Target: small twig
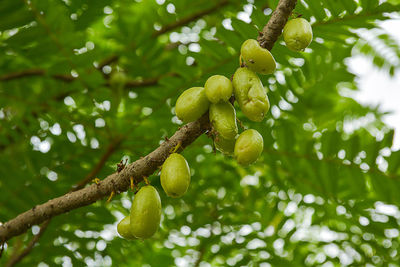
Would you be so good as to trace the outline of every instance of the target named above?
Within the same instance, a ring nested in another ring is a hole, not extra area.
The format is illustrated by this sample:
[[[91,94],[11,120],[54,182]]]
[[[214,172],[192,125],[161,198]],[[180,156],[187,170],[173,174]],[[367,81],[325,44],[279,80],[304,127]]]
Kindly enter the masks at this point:
[[[242,122],[243,121],[241,121],[237,118],[236,117],[237,123],[238,121],[239,127],[244,130],[246,129],[246,128]]]
[[[201,11],[185,18],[183,18],[175,22],[165,26],[160,29],[160,30],[153,33],[152,36],[155,37],[159,36],[169,31],[178,27],[183,26],[204,16],[212,13],[229,4],[229,0],[223,0],[219,2],[219,3],[212,7]]]
[[[8,81],[21,78],[35,76],[43,76],[48,75],[46,71],[42,69],[27,69],[29,70],[24,70],[10,73],[0,76],[0,81]],[[66,82],[71,82],[75,80],[76,78],[70,75],[62,74],[55,74],[49,76],[52,77],[57,80],[60,80]]]
[[[130,164],[120,173],[114,173],[110,175],[98,185],[93,185],[50,200],[43,204],[36,206],[36,209],[31,209],[6,222],[0,226],[0,239],[6,241],[12,237],[23,233],[33,225],[41,223],[55,216],[83,206],[89,205],[107,196],[113,191],[117,193],[126,191],[130,185],[129,177],[133,176],[137,178],[139,183],[143,178],[142,177],[152,174],[164,161],[167,157],[171,148],[180,141],[182,144],[182,149],[190,144],[204,133],[210,130],[210,124],[208,118],[208,113],[205,113],[199,120],[189,123],[176,132],[168,141],[164,142],[156,149],[145,157],[138,160]],[[295,5],[296,0],[280,0],[277,8],[273,13],[270,20],[267,25],[263,30],[263,35],[261,39],[264,47],[271,49],[281,32],[287,19]],[[285,17],[280,19],[280,15]]]
[[[108,159],[115,151],[120,145],[124,139],[124,137],[116,137],[110,144],[107,148],[105,153],[102,156],[99,161],[89,174],[87,174],[85,178],[79,182],[76,186],[73,187],[73,191],[76,191],[82,188],[93,179],[104,165]]]
[[[113,190],[117,194],[126,191],[130,185],[130,176],[136,177],[137,182],[141,182],[144,176],[150,175],[162,164],[169,154],[170,149],[176,145],[179,141],[182,143],[181,148],[182,149],[189,145],[201,135],[209,129],[208,112],[197,121],[189,123],[176,132],[168,141],[164,142],[156,149],[145,157],[134,162],[126,166],[123,171],[111,174],[98,185],[92,184],[92,185],[50,200],[45,203],[36,206],[35,210],[30,209],[0,226],[0,239],[7,240],[12,237],[23,233],[33,225],[41,223],[52,217],[80,207],[89,205],[110,195]]]
[[[13,266],[20,261],[26,256],[30,253],[34,246],[39,240],[42,235],[47,228],[51,220],[52,219],[49,219],[45,221],[41,226],[38,234],[33,237],[29,243],[22,252],[14,257],[11,257],[8,261],[5,266],[7,267],[11,267]]]
[[[262,47],[267,48],[265,49],[271,50],[274,44],[278,38],[281,34],[284,27],[296,4],[297,0],[280,0],[276,8],[272,14],[270,19],[263,29],[262,34],[258,37],[258,41]]]
[[[97,69],[102,70],[103,68],[104,67],[113,63],[114,62],[116,62],[119,58],[119,56],[117,55],[111,55],[111,56],[105,59],[100,63],[99,64],[97,67]]]

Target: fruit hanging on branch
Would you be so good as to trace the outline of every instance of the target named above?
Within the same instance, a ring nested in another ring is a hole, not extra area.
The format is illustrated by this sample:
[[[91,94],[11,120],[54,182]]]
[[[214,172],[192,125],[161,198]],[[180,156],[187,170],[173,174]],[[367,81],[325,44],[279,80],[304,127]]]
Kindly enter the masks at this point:
[[[302,18],[297,18],[288,21],[283,30],[283,37],[287,47],[291,50],[296,51],[303,51],[311,43],[313,36],[312,29],[310,23],[306,20]]]
[[[130,216],[128,215],[119,222],[117,226],[117,230],[120,236],[126,239],[131,240],[137,239],[133,234],[131,231],[130,220]]]
[[[217,132],[217,137],[221,137],[225,139],[231,140],[235,138],[238,133],[238,129],[236,121],[236,113],[234,108],[230,102],[222,102],[217,104],[211,104],[209,112],[209,117],[213,130]]]
[[[189,166],[185,158],[181,155],[177,153],[173,153],[166,159],[162,167],[160,178],[161,183],[162,187],[167,195],[171,197],[176,198],[183,196],[186,192],[190,184],[191,179]]]
[[[263,139],[260,133],[253,129],[249,129],[240,134],[240,135],[236,141],[234,151],[234,156],[237,162],[242,165],[246,166],[251,164],[255,162],[261,154],[263,150]]]
[[[216,103],[226,101],[224,102],[228,101],[231,96],[232,96],[233,90],[232,84],[230,80],[224,76],[220,75],[215,75],[210,77],[209,77],[206,82],[204,87],[205,89],[205,93],[208,99],[211,103]]]
[[[146,185],[141,188],[135,196],[133,200],[131,209],[130,214],[130,222],[131,232],[134,236],[138,238],[143,239],[149,238],[155,234],[159,227],[161,218],[161,200],[159,195],[157,191],[154,187],[150,185]]]
[[[233,80],[234,94],[236,99],[242,111],[246,117],[253,121],[258,122],[262,121],[265,115],[268,111],[270,106],[268,98],[265,89],[262,84],[258,76],[252,71],[247,68],[238,68],[233,76]]]
[[[176,102],[175,111],[177,117],[185,123],[189,123],[198,119],[208,110],[210,103],[208,99],[205,94],[205,91],[203,87],[192,87],[192,88],[185,90],[179,97]]]
[[[258,73],[263,74],[269,74],[273,73],[276,68],[276,64],[275,60],[270,51],[260,46],[257,40],[252,39],[248,39],[242,44],[241,49],[241,58],[247,67],[251,70]]]

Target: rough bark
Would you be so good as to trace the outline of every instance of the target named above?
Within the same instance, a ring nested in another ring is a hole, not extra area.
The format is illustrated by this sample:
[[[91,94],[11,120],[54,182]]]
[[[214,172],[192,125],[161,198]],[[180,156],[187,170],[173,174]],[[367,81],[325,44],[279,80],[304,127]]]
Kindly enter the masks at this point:
[[[156,149],[145,157],[138,160],[128,165],[120,172],[115,172],[97,184],[93,184],[80,190],[68,193],[60,197],[52,199],[45,203],[34,207],[11,220],[0,226],[0,240],[5,241],[12,237],[23,233],[32,226],[39,224],[52,217],[83,206],[90,205],[98,200],[109,196],[113,191],[117,194],[128,190],[130,183],[130,177],[133,177],[136,183],[142,182],[143,178],[153,174],[169,155],[171,150],[179,143],[182,149],[192,143],[198,137],[209,129],[208,113],[196,121],[185,125],[178,130],[172,137],[164,142]]]
[[[142,182],[143,178],[148,176],[155,172],[168,156],[171,150],[180,142],[182,150],[210,128],[207,112],[203,117],[196,121],[185,125],[181,128],[169,139],[164,142],[156,149],[146,156],[128,165],[120,172],[116,172],[110,175],[98,184],[94,184],[82,189],[51,200],[43,204],[36,206],[13,219],[0,226],[0,241],[4,242],[12,237],[23,233],[32,226],[43,222],[52,217],[80,207],[92,204],[98,200],[108,196],[113,192],[118,193],[128,190],[130,183],[130,177],[133,177],[136,183]],[[273,13],[269,22],[264,28],[258,40],[264,48],[271,49],[281,32],[288,18],[295,6],[297,0],[280,0],[276,9]]]
[[[87,174],[85,178],[80,181],[77,185],[73,186],[70,192],[80,190],[94,178],[95,178],[111,155],[114,153],[125,138],[125,136],[120,136],[122,137],[117,137],[109,144],[104,153],[98,162],[91,171]],[[44,233],[48,227],[50,223],[52,218],[50,218],[45,221],[41,224],[40,230],[38,234],[33,236],[33,237],[24,249],[19,253],[19,251],[16,247],[16,253],[9,258],[5,265],[7,267],[11,267],[15,265],[19,262],[30,253],[36,244]]]
[[[283,28],[292,12],[295,7],[297,0],[280,0],[274,12],[272,13],[271,18],[260,33],[258,40],[261,46],[269,50],[271,50],[274,44],[282,32]]]

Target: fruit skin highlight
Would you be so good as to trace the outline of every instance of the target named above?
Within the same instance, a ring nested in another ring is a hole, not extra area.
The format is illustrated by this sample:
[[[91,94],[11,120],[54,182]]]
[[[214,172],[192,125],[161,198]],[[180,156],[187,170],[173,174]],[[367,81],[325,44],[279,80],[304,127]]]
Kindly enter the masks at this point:
[[[249,165],[255,162],[261,154],[263,150],[263,139],[260,133],[253,129],[249,129],[240,134],[240,135],[236,141],[234,151],[234,156],[238,163],[245,166]]]
[[[191,179],[189,166],[185,158],[181,155],[177,153],[173,153],[166,159],[162,167],[160,178],[161,183],[162,187],[167,195],[171,197],[176,198],[183,196],[186,192],[190,184]]]
[[[293,51],[303,51],[311,43],[313,36],[312,29],[310,23],[306,20],[302,18],[297,18],[288,21],[284,28],[283,33],[283,37],[287,47]]]
[[[208,110],[210,103],[207,98],[203,87],[192,87],[192,88],[185,90],[179,97],[176,102],[175,111],[177,117],[185,123],[194,121],[198,119]]]
[[[158,230],[161,218],[161,200],[159,195],[157,191],[154,187],[150,185],[146,185],[141,188],[136,194],[133,200],[131,209],[130,214],[130,221],[131,233],[136,237],[142,239],[150,238]]]
[[[273,73],[276,68],[276,64],[275,60],[270,51],[260,46],[257,40],[252,39],[248,39],[242,44],[241,49],[241,58],[247,67],[251,70],[258,73],[263,74],[269,74]]]
[[[230,102],[222,102],[217,104],[211,104],[209,112],[209,117],[211,124],[213,128],[217,133],[217,137],[221,137],[229,140],[234,139],[238,133],[238,129],[236,121],[236,113],[234,108]]]
[[[236,99],[242,111],[246,117],[253,121],[258,122],[262,121],[265,115],[268,111],[270,106],[268,98],[265,90],[258,76],[252,71],[247,68],[238,68],[235,73],[233,77],[233,81],[234,93]]]
[[[230,80],[224,76],[220,75],[215,75],[208,78],[204,86],[205,90],[205,93],[208,99],[211,103],[216,103],[226,101],[228,101],[231,96],[232,96],[233,90],[232,84]]]
[[[117,226],[117,230],[120,236],[126,239],[131,240],[138,239],[132,234],[130,224],[130,216],[128,215],[119,222]]]

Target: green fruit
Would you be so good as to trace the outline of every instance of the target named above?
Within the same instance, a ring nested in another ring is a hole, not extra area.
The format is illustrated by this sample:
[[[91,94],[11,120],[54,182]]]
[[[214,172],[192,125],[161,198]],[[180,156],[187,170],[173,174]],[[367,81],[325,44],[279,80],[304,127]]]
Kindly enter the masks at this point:
[[[136,237],[132,234],[130,224],[130,216],[127,216],[119,222],[117,226],[117,230],[120,236],[124,237],[123,238],[131,240],[136,239]]]
[[[234,139],[228,140],[230,139],[225,139],[219,136],[217,136],[214,140],[214,144],[216,149],[220,151],[222,153],[226,155],[233,155],[234,151],[235,144],[236,140]]]
[[[276,64],[275,60],[270,51],[260,46],[257,40],[252,39],[248,39],[242,44],[241,49],[241,58],[248,68],[255,72],[262,74],[271,74],[276,68]]]
[[[190,174],[190,170],[187,162],[183,156],[177,153],[173,153],[166,159],[162,167],[161,174],[160,178],[161,184],[166,194],[171,197],[176,198],[180,197],[185,194],[189,186],[191,178]]]
[[[233,90],[232,84],[230,80],[224,76],[220,75],[216,75],[209,77],[206,82],[204,87],[205,89],[205,93],[208,99],[211,103],[217,103],[223,101],[228,101],[231,96],[232,96]]]
[[[238,133],[238,129],[236,121],[236,113],[234,108],[230,102],[221,102],[217,104],[211,104],[209,112],[209,118],[214,130],[217,132],[217,136],[226,139],[234,139]]]
[[[288,21],[284,28],[283,33],[283,37],[287,47],[291,50],[296,51],[303,51],[311,42],[313,37],[312,30],[310,23],[306,20],[302,18],[296,18]]]
[[[131,233],[136,237],[142,239],[150,238],[158,230],[161,218],[161,202],[160,197],[156,189],[150,185],[146,185],[141,188],[134,197],[130,213],[130,221]]]
[[[234,151],[234,156],[238,163],[242,165],[246,166],[255,162],[261,154],[263,150],[263,139],[260,133],[253,129],[249,129],[240,134],[240,135],[236,141]]]
[[[177,117],[181,120],[186,123],[194,121],[200,118],[208,109],[210,104],[207,98],[203,87],[192,87],[192,88],[185,90],[179,97],[176,102],[175,110]]]
[[[268,111],[270,106],[268,98],[265,90],[260,80],[256,74],[252,71],[247,68],[238,68],[233,76],[233,80],[234,94],[236,99],[242,111],[246,117],[253,121],[258,122],[262,121],[265,115]]]

